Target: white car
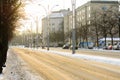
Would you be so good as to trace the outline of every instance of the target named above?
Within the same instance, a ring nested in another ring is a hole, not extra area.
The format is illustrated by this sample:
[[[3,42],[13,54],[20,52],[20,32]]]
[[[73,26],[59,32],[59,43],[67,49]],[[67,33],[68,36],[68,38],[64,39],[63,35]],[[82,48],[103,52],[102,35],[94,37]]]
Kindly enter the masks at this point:
[[[113,49],[116,50],[120,50],[120,42],[119,42],[113,46]]]

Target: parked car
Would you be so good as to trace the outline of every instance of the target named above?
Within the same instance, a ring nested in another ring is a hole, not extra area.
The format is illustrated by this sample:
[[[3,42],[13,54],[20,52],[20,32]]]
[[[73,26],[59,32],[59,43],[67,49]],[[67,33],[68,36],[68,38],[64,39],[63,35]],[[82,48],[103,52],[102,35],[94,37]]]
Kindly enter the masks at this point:
[[[108,46],[103,46],[102,48],[106,50],[108,49]]]
[[[88,49],[93,49],[94,45],[94,43],[92,42],[88,42]]]
[[[65,44],[65,46],[64,44],[62,48],[65,49],[69,49],[70,45],[71,44]]]
[[[84,48],[93,49],[94,45],[94,43],[92,42],[80,42],[78,46],[80,48]]]
[[[73,49],[73,45],[72,46],[71,44],[70,49]],[[75,49],[78,49],[78,46],[75,46]]]
[[[114,50],[120,50],[120,42],[116,43],[113,47]]]
[[[111,45],[109,45],[108,48],[108,50],[112,50],[113,46]]]
[[[111,45],[107,45],[109,46],[104,46],[103,49],[108,50],[112,50],[113,46]]]

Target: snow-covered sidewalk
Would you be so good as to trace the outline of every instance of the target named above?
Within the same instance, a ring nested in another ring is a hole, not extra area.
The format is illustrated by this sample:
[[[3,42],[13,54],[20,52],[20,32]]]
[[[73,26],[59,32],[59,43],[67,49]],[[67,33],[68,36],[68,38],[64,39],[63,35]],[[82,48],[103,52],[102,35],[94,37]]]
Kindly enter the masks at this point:
[[[26,63],[19,57],[13,52],[11,51],[13,50],[9,50],[8,52],[8,56],[6,64],[8,66],[5,68],[3,68],[3,73],[4,74],[0,75],[0,80],[44,80],[36,73],[35,73],[28,68]]]

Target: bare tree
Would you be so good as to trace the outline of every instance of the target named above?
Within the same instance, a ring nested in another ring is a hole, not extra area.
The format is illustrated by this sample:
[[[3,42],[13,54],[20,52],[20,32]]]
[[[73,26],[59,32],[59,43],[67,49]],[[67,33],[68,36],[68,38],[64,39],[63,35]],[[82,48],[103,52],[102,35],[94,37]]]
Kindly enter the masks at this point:
[[[95,37],[96,37],[95,40],[96,46],[99,47],[99,33],[100,35],[99,26],[100,28],[99,23],[99,13],[96,9],[93,13],[93,17],[90,19],[91,23],[90,27],[91,29],[90,34],[91,32],[93,36],[95,34],[94,38]]]
[[[117,35],[118,30],[117,28],[118,22],[118,12],[117,8],[118,10],[117,6],[112,6],[114,5],[110,6],[110,7],[106,9],[102,9],[98,11],[99,10],[95,10],[93,13],[93,15],[91,19],[91,24],[92,32],[96,34],[97,44],[98,45],[99,40],[98,42],[99,36],[103,36],[105,39],[105,47],[106,45],[106,40],[107,36],[109,36],[110,35],[112,40],[111,44],[112,43],[113,46],[113,38],[116,33]]]
[[[117,6],[111,6],[107,11],[107,19],[108,23],[107,21],[109,27],[108,30],[108,34],[110,34],[111,38],[111,43],[113,46],[113,38],[116,33],[117,35],[118,30],[117,26],[118,28],[118,11],[116,7]]]
[[[19,9],[21,5],[21,4],[20,0],[0,0],[0,73],[2,73],[2,65],[3,67],[6,61],[6,57],[8,48],[8,43],[11,39],[13,35],[13,32],[17,25],[16,26],[16,22],[19,18]]]

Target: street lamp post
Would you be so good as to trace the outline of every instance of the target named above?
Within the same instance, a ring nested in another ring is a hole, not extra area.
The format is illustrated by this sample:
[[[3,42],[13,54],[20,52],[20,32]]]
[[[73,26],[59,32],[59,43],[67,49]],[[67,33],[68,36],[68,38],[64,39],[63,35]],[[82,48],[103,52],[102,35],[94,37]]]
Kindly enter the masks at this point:
[[[33,25],[31,20],[31,28],[30,26],[31,30],[31,43],[32,41],[31,48],[33,44],[34,48],[36,48],[34,47],[38,48],[38,16],[34,17],[31,15],[30,16],[35,24],[36,24],[36,36],[35,36],[33,40],[32,38],[33,36],[32,31],[32,27]]]
[[[39,30],[38,20],[39,22],[38,17],[37,15],[36,20],[36,47],[38,50],[39,43],[39,39],[38,41],[39,37],[39,32],[38,34]]]
[[[73,12],[72,20],[72,46],[73,46],[72,50],[72,54],[75,54],[75,48],[76,44],[75,37],[75,10],[76,0],[71,0],[72,4],[72,14]]]
[[[47,23],[47,49],[49,52],[49,4],[47,10],[43,5],[39,4],[39,6],[43,7],[44,11],[45,9]]]
[[[49,17],[50,14],[49,9],[49,4],[48,6],[48,13],[47,17],[48,21],[48,28],[47,41],[47,49],[49,52],[49,32],[50,24],[49,26],[50,22],[49,24],[50,18],[49,20],[50,15]]]
[[[49,52],[49,32],[50,24],[49,26],[50,22],[50,14],[52,10],[54,7],[55,7],[60,5],[55,5],[50,9],[48,4],[48,6],[47,10],[43,5],[39,4],[41,6],[42,6],[46,13],[47,19],[47,49]]]
[[[118,23],[119,29],[119,43],[120,41],[120,16],[118,17],[119,19],[119,25]]]
[[[119,30],[119,43],[120,41],[120,15],[118,16],[119,20],[118,24]],[[118,12],[120,12],[120,0],[118,0],[118,3],[119,7]]]

